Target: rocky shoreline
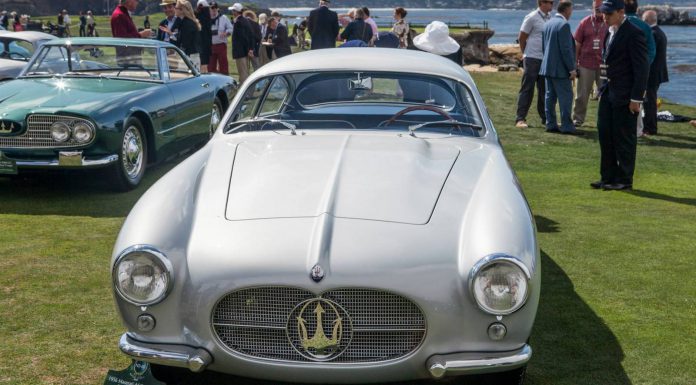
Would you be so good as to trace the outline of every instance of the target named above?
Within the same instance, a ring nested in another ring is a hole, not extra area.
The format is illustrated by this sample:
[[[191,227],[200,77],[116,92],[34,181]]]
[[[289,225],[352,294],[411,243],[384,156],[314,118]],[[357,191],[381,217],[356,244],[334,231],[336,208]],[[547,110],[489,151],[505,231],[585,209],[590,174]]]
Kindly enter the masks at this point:
[[[685,26],[696,25],[696,18],[690,16],[688,10],[676,9],[669,5],[646,5],[640,7],[640,11],[644,12],[648,10],[654,10],[658,16],[658,25],[672,25]]]

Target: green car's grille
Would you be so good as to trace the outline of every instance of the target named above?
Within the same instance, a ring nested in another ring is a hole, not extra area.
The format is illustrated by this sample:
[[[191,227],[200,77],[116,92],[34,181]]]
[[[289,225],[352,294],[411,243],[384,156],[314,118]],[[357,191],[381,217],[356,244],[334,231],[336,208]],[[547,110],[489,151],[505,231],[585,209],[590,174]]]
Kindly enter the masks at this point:
[[[380,290],[357,288],[336,289],[318,295],[303,289],[286,287],[258,287],[235,291],[225,296],[216,304],[212,317],[213,328],[220,342],[233,351],[248,356],[267,359],[300,362],[345,363],[368,363],[392,360],[408,355],[417,349],[425,337],[426,329],[425,317],[419,307],[404,297]]]
[[[84,143],[80,144],[73,140],[72,138],[65,142],[60,143],[53,140],[50,132],[50,128],[53,123],[60,121],[67,123],[71,128],[80,122],[88,124],[94,131],[94,126],[90,121],[83,119],[74,117],[48,114],[32,114],[27,119],[27,129],[21,135],[11,136],[0,136],[0,148],[23,149],[51,149],[72,148],[87,145]]]

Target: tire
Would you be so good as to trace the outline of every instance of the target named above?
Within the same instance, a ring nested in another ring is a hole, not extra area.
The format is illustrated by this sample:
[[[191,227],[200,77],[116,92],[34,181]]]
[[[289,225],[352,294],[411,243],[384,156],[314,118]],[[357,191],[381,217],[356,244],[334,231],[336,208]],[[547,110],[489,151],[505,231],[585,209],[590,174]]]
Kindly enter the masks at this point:
[[[220,122],[221,122],[224,111],[223,105],[220,99],[216,96],[212,107],[211,118],[209,130],[209,137],[213,136]]]
[[[118,156],[118,160],[111,170],[114,188],[118,191],[128,191],[137,187],[140,183],[144,175],[147,164],[147,142],[142,123],[136,118],[129,118],[125,123]]]
[[[152,374],[157,380],[162,382],[168,385],[175,385],[179,384],[184,383],[191,377],[191,372],[186,369],[155,364],[151,364],[150,366]]]

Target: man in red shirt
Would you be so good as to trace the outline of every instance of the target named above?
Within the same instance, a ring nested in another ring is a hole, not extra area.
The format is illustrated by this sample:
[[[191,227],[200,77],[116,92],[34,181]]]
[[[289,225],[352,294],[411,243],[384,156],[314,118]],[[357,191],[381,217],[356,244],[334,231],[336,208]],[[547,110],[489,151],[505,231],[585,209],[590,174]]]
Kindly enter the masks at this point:
[[[594,0],[594,13],[582,19],[575,33],[574,38],[576,41],[576,55],[578,62],[578,76],[577,89],[573,119],[575,126],[578,127],[584,123],[586,115],[588,102],[593,89],[593,83],[595,83],[598,91],[601,85],[600,80],[600,65],[602,61],[602,50],[607,32],[608,28],[604,20],[602,13],[597,10],[602,3],[602,0]]]
[[[111,17],[111,28],[113,37],[128,38],[150,38],[152,31],[149,29],[138,32],[138,31],[130,15],[130,13],[135,11],[138,4],[138,0],[121,0],[121,3],[114,10]]]

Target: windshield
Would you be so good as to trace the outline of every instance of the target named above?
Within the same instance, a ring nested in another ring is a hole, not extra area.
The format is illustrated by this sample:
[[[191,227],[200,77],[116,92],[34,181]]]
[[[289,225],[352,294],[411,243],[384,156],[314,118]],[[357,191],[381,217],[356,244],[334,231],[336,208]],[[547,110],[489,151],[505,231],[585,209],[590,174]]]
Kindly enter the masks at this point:
[[[462,83],[451,79],[417,74],[369,72],[316,72],[279,75],[258,80],[248,88],[232,114],[226,132],[261,130],[288,130],[317,129],[408,129],[412,135],[415,131],[437,131],[475,136],[483,135],[483,121],[471,90]]]
[[[52,76],[56,75],[71,76],[98,76],[147,80],[161,80],[158,63],[156,47],[119,47],[104,45],[69,45],[60,46],[52,45],[50,46],[43,46],[23,76]]]

